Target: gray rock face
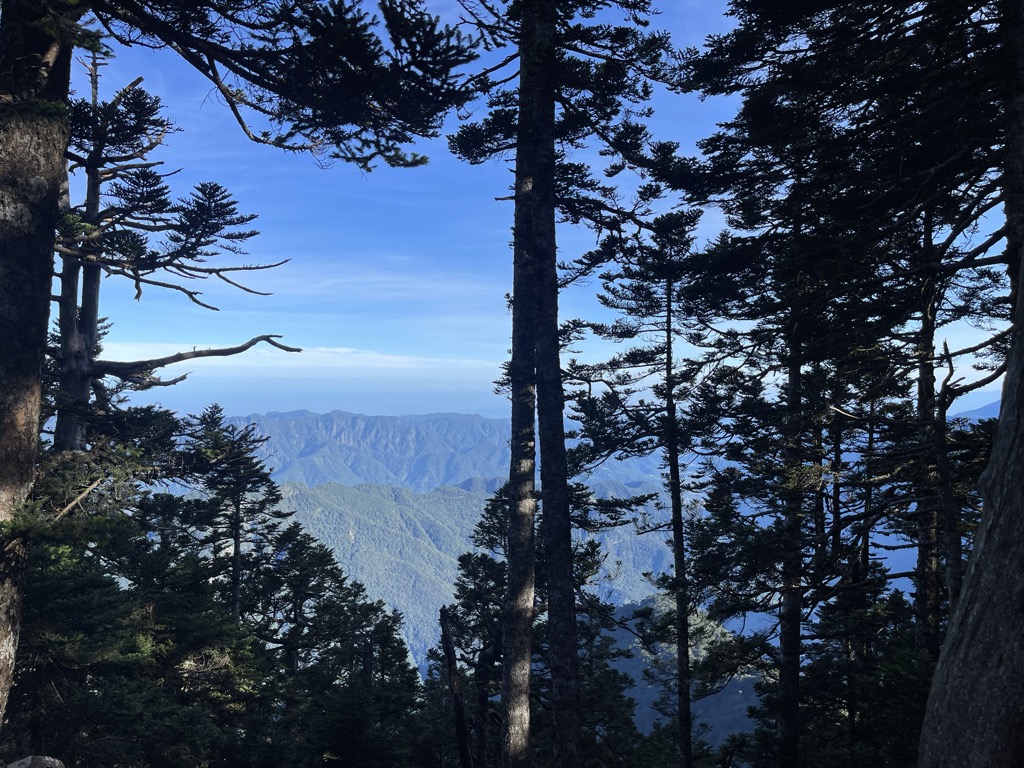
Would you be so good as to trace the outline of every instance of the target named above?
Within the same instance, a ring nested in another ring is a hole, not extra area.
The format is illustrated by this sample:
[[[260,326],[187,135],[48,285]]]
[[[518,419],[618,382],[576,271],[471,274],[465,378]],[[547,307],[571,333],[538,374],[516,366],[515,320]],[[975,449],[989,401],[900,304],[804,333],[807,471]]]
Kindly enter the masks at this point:
[[[45,756],[30,756],[7,765],[7,768],[65,768],[64,763],[56,758]]]

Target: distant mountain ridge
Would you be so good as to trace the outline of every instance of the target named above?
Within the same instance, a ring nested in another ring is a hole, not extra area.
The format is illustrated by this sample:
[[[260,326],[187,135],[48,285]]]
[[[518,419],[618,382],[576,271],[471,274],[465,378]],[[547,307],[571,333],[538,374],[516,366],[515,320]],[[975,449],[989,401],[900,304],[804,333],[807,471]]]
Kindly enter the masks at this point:
[[[1001,401],[996,401],[980,407],[970,410],[957,413],[952,416],[957,417],[967,418],[973,421],[984,419],[998,418],[1000,411]]]
[[[270,438],[263,456],[278,482],[296,482],[311,486],[331,482],[352,485],[368,483],[400,486],[418,491],[428,491],[439,486],[459,484],[473,478],[499,477],[508,471],[510,427],[505,421],[467,414],[433,414],[418,416],[370,416],[340,411],[318,414],[307,411],[275,412],[230,419],[236,423],[254,423],[260,433]]]
[[[423,493],[445,485],[492,491],[508,476],[510,428],[508,421],[469,414],[445,413],[405,416],[372,416],[336,410],[324,415],[301,410],[229,418],[232,424],[255,424],[258,432],[270,438],[261,455],[279,483],[294,482],[312,487],[325,483],[394,485]],[[591,474],[594,481],[630,483],[661,478],[658,457],[643,457],[623,461],[609,460]]]
[[[382,599],[406,616],[406,639],[421,665],[427,648],[436,641],[438,608],[452,599],[458,556],[473,548],[469,536],[486,503],[508,472],[510,427],[506,421],[465,414],[433,414],[418,416],[370,416],[340,411],[323,414],[295,411],[231,417],[229,423],[254,425],[259,433],[269,438],[261,454],[282,489],[285,507],[297,512],[297,519],[312,533],[331,547],[348,575],[364,584],[371,599]],[[669,569],[670,552],[662,535],[637,536],[629,527],[611,530],[599,536],[607,554],[606,579],[599,587],[602,596],[617,603],[640,600],[654,590],[644,574]],[[659,492],[662,483],[657,458],[609,462],[587,481],[599,497],[620,497]]]
[[[463,414],[432,414],[421,416],[369,416],[339,411],[323,414],[295,410],[229,418],[229,424],[254,424],[259,433],[269,438],[260,455],[281,487],[284,505],[309,532],[331,547],[348,577],[363,583],[368,599],[382,600],[405,616],[403,634],[422,673],[426,669],[426,651],[438,641],[438,608],[452,601],[458,556],[473,549],[469,536],[487,500],[508,473],[510,428],[507,421]],[[648,574],[664,573],[671,568],[671,553],[664,534],[637,535],[630,525],[597,535],[607,556],[603,578],[593,587],[605,599],[618,605],[641,602],[655,591]],[[599,497],[622,497],[657,492],[663,487],[658,457],[608,461],[588,478],[588,484]],[[720,698],[722,713],[709,714],[707,719],[732,730],[747,702],[732,695]],[[640,680],[639,662],[629,671],[637,682],[634,694],[641,700],[639,720],[649,728],[655,717],[651,705],[655,694]]]

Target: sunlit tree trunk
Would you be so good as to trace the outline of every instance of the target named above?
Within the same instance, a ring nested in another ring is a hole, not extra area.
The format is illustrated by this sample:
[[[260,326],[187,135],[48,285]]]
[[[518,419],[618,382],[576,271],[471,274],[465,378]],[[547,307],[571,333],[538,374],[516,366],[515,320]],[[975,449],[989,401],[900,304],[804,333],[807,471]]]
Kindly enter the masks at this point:
[[[519,96],[519,128],[516,150],[512,319],[512,346],[508,374],[511,393],[511,456],[509,486],[509,527],[507,547],[508,583],[503,615],[503,666],[502,697],[504,708],[502,735],[502,768],[524,768],[529,765],[531,648],[535,589],[536,449],[536,330],[539,234],[535,230],[542,198],[540,187],[544,182],[540,140],[536,135],[537,113],[543,110],[531,81],[543,76],[534,43],[537,32],[535,3],[525,3],[521,31],[521,84]]]

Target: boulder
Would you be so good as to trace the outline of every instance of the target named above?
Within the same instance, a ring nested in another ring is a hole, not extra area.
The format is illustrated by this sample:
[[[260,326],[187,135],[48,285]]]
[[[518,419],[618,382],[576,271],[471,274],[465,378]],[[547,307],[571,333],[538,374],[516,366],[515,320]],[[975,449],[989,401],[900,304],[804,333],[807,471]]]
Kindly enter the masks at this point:
[[[10,764],[5,768],[65,768],[64,763],[59,759],[47,756],[30,756]]]

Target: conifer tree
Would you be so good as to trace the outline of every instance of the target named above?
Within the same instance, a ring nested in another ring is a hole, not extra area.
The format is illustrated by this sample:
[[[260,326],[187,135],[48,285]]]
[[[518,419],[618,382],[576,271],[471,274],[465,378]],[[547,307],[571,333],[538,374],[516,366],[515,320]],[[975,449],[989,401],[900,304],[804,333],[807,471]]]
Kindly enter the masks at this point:
[[[531,613],[535,583],[533,564],[534,475],[536,460],[534,421],[536,416],[545,521],[542,544],[549,574],[549,623],[557,760],[568,768],[580,766],[580,721],[577,677],[569,477],[565,448],[564,397],[561,372],[555,220],[559,206],[575,222],[590,216],[604,225],[612,208],[602,196],[608,190],[593,180],[583,165],[569,161],[567,154],[593,137],[613,144],[619,135],[636,133],[629,106],[647,101],[651,78],[666,76],[669,47],[665,36],[643,32],[651,5],[645,0],[586,2],[520,1],[503,13],[490,4],[467,0],[461,4],[487,44],[509,55],[479,78],[492,112],[482,122],[464,126],[450,141],[455,152],[474,163],[515,150],[512,322],[512,354],[507,372],[512,402],[511,517],[509,543],[509,592],[506,604],[504,665],[505,739],[503,766],[526,766],[529,747],[529,689]],[[621,11],[628,21],[620,26],[604,23],[603,15]],[[518,67],[514,74],[506,74],[505,68]]]
[[[898,766],[913,765],[932,665],[926,653],[915,648],[913,608],[901,591],[887,588],[887,576],[876,567],[868,577],[858,582],[850,581],[836,599],[823,606],[810,628],[804,675],[807,758],[809,765],[853,766],[866,764]]]
[[[136,388],[170,384],[157,378],[152,371],[168,364],[194,358],[235,354],[263,341],[288,350],[271,336],[259,336],[235,348],[195,350],[146,361],[112,361],[99,359],[102,277],[113,275],[132,280],[139,298],[145,285],[179,291],[196,304],[209,307],[198,289],[175,281],[181,278],[202,279],[217,278],[248,291],[238,280],[238,274],[278,265],[234,266],[220,263],[224,252],[242,255],[241,245],[258,233],[246,227],[256,216],[241,213],[226,189],[213,182],[200,183],[186,199],[171,201],[166,175],[158,173],[159,162],[150,157],[174,126],[162,114],[161,102],[134,82],[107,101],[99,100],[100,70],[107,62],[95,52],[88,65],[92,96],[71,102],[69,173],[85,175],[85,200],[79,205],[68,204],[62,213],[57,249],[60,260],[57,329],[59,348],[55,353],[57,403],[54,448],[59,451],[80,451],[86,448],[82,438],[94,396],[105,407],[111,397],[102,381],[107,375]],[[158,231],[162,243],[153,242]]]
[[[914,539],[919,549],[918,605],[921,643],[937,656],[942,595],[940,564],[945,567],[947,597],[955,605],[962,576],[963,549],[948,479],[947,415],[954,399],[1001,376],[1006,335],[997,325],[1007,317],[1004,279],[999,269],[1001,230],[985,232],[985,215],[998,205],[1000,191],[995,181],[998,104],[991,89],[981,87],[991,48],[991,25],[965,22],[923,6],[892,6],[867,15],[864,4],[833,3],[818,8],[779,12],[736,4],[742,24],[734,33],[715,40],[706,54],[694,61],[694,80],[709,93],[744,93],[745,105],[738,119],[706,143],[717,171],[748,169],[724,184],[752,200],[751,179],[787,178],[779,163],[801,155],[808,178],[833,179],[829,215],[839,218],[852,263],[860,264],[861,277],[849,276],[843,291],[868,297],[898,369],[916,372],[916,434],[906,438],[904,462],[917,468]],[[997,332],[964,350],[943,348],[941,332],[949,323],[966,321],[980,327],[995,326]],[[963,88],[973,82],[971,115],[945,93]],[[963,377],[961,359],[983,355],[983,376]],[[779,42],[803,35],[811,42],[803,56]],[[748,78],[740,74],[753,60],[765,76]],[[805,127],[821,123],[827,114],[827,131],[816,130],[809,142]],[[970,151],[961,151],[960,136],[974,136]],[[754,152],[757,164],[742,159],[745,152]]]
[[[218,408],[210,406],[199,419],[176,420],[150,409],[135,409],[117,429],[107,420],[93,420],[86,434],[95,470],[104,459],[131,456],[161,470],[150,482],[172,482],[196,492],[185,496],[143,486],[141,473],[111,460],[108,480],[80,498],[56,521],[45,519],[22,530],[32,550],[25,618],[25,653],[19,657],[18,680],[0,754],[12,760],[31,748],[79,765],[273,765],[290,758],[299,765],[320,766],[332,755],[344,755],[361,765],[392,766],[413,758],[419,739],[413,722],[420,705],[420,686],[401,635],[401,617],[367,598],[364,588],[344,575],[329,549],[294,524],[280,531],[278,517],[265,503],[281,497],[254,454],[262,443],[247,430],[225,425]],[[77,479],[50,472],[36,487],[38,505],[47,511]],[[233,559],[233,504],[240,499],[243,515],[242,558]],[[235,564],[240,565],[238,609],[232,582]],[[110,427],[109,436],[91,430]]]
[[[3,742],[20,753],[4,753],[13,760],[30,750],[86,766],[137,763],[156,765],[206,761],[233,741],[230,734],[241,725],[237,716],[246,689],[256,675],[248,642],[232,623],[211,585],[180,498],[143,488],[142,483],[187,482],[187,471],[176,446],[182,427],[171,414],[152,408],[128,408],[91,422],[85,437],[91,447],[87,463],[54,461],[36,487],[34,497],[40,513],[50,513],[56,503],[64,508],[25,522],[21,532],[31,552],[25,620],[25,651],[19,658],[15,696]],[[100,477],[81,492],[82,478]]]
[[[704,471],[713,492],[742,500],[744,512],[721,516],[710,513],[707,533],[698,536],[704,546],[715,546],[715,536],[758,543],[741,550],[749,561],[697,551],[709,570],[702,578],[714,593],[736,591],[719,608],[770,613],[776,619],[779,642],[775,660],[779,683],[771,702],[777,732],[777,764],[790,765],[799,762],[802,634],[805,617],[840,579],[851,550],[858,547],[867,558],[872,518],[863,508],[865,497],[851,497],[854,456],[872,425],[861,420],[859,398],[878,399],[897,393],[875,338],[876,320],[860,311],[858,303],[842,294],[843,283],[859,274],[843,259],[843,222],[814,207],[819,194],[836,183],[824,160],[820,177],[803,171],[820,165],[814,153],[794,160],[803,149],[795,135],[775,133],[772,142],[743,144],[740,156],[750,172],[718,181],[734,185],[723,203],[732,225],[747,234],[721,237],[703,253],[681,265],[681,290],[694,326],[712,330],[689,335],[688,341],[707,350],[690,365],[701,374],[690,387],[684,431],[700,453],[709,457]],[[732,128],[746,137],[756,114],[750,106],[737,119]],[[716,161],[735,157],[728,137],[718,137]],[[792,122],[806,104],[797,101],[779,110]],[[829,136],[829,124],[804,125],[805,134]]]
[[[615,249],[616,269],[602,274],[604,293],[598,297],[603,305],[623,315],[611,325],[591,324],[592,329],[603,338],[629,342],[646,341],[645,346],[633,346],[604,364],[589,366],[570,365],[569,376],[588,385],[575,400],[585,447],[595,461],[612,456],[634,456],[659,451],[663,457],[669,504],[673,573],[665,581],[675,600],[676,694],[675,704],[679,766],[690,768],[693,764],[690,657],[690,617],[696,607],[688,585],[688,557],[685,539],[682,464],[685,447],[676,403],[682,386],[676,351],[685,331],[685,308],[680,300],[680,288],[686,272],[681,254],[690,248],[688,229],[697,220],[694,214],[665,215],[654,221],[655,241],[626,244],[610,237],[604,247]]]
[[[401,149],[414,136],[437,132],[442,113],[466,97],[452,70],[472,58],[460,36],[427,14],[418,0],[385,0],[380,5],[388,42],[379,37],[370,19],[356,4],[308,0],[252,6],[230,0],[211,0],[183,7],[175,2],[79,2],[5,0],[0,9],[0,280],[0,337],[10,340],[0,355],[0,525],[4,525],[0,572],[0,718],[10,691],[20,616],[20,575],[24,562],[24,546],[7,528],[31,489],[35,467],[41,386],[40,373],[46,348],[52,261],[69,135],[68,107],[71,64],[75,48],[101,48],[104,37],[119,44],[170,48],[211,81],[252,139],[280,146],[327,148],[339,157],[367,167],[376,159],[404,166],[423,161]],[[266,127],[246,124],[246,110]]]
[[[265,725],[273,735],[262,758],[274,765],[299,751],[301,765],[322,765],[329,755],[359,765],[384,767],[403,764],[413,749],[413,719],[419,706],[419,681],[400,635],[401,617],[378,602],[370,602],[362,585],[347,578],[327,547],[293,523],[277,535],[269,547],[271,554],[246,589],[243,612],[246,626],[274,659],[275,679],[269,680],[260,703],[270,711]]]
[[[994,3],[837,3],[785,8],[738,2],[731,4],[739,23],[735,32],[711,40],[708,53],[694,60],[694,78],[709,93],[743,93],[748,143],[732,143],[721,135],[708,144],[736,173],[727,185],[748,199],[757,199],[751,188],[783,170],[774,164],[750,167],[751,147],[780,147],[800,129],[795,147],[780,156],[786,162],[797,156],[810,179],[829,173],[840,184],[824,199],[842,203],[827,206],[854,247],[851,263],[873,266],[844,289],[870,297],[893,339],[903,337],[907,357],[894,363],[901,368],[912,355],[917,365],[916,439],[910,443],[914,466],[916,504],[906,509],[917,517],[919,642],[934,655],[938,648],[943,591],[961,607],[962,530],[949,482],[947,408],[958,393],[1001,376],[1007,337],[1001,331],[962,352],[990,351],[988,373],[964,385],[952,375],[957,351],[942,350],[935,331],[950,317],[1002,320],[1017,301],[1019,266],[1011,229],[985,218],[1003,202],[1010,224],[1013,193],[1019,177],[1010,143],[1018,126],[1011,109],[1019,89],[1006,62],[1015,56],[1015,5]],[[980,716],[976,743],[955,745],[981,762],[998,762],[999,749],[1011,755],[1020,745],[1004,735],[1021,729],[993,715]],[[939,685],[953,694],[931,712],[955,713],[954,699],[975,717],[992,698],[989,684],[961,663],[951,665],[987,692],[962,698],[963,686]],[[981,651],[976,637],[997,637],[980,629],[984,608],[972,599],[970,608],[956,608],[953,615],[979,622],[952,654]],[[1005,268],[1010,283],[1009,301],[1001,297],[998,272],[978,294],[965,287],[987,267]],[[927,726],[925,741],[944,746],[921,757],[929,765],[953,759],[938,732]],[[990,561],[979,553],[974,562],[985,572],[1014,557],[1003,552]],[[999,479],[1009,465],[996,452],[988,477]],[[827,116],[831,135],[805,130]],[[905,262],[895,263],[883,258],[892,242]],[[992,521],[1000,520],[1000,501],[989,505]],[[937,381],[935,367],[947,368],[946,383]],[[992,499],[1014,499],[1014,493],[993,492]],[[946,590],[941,590],[941,561],[947,573]],[[1017,625],[1003,617],[989,626]],[[1008,393],[1017,385],[1011,372]],[[800,179],[783,171],[781,178]]]
[[[499,691],[503,606],[507,575],[507,528],[508,488],[501,488],[488,503],[470,538],[478,550],[461,555],[455,590],[456,603],[447,607],[452,639],[463,680],[474,766],[498,765],[502,745],[495,721],[497,717],[493,699]],[[598,545],[592,540],[575,545],[574,588],[584,605],[577,616],[578,658],[581,672],[580,683],[585,706],[581,726],[581,743],[585,765],[631,765],[640,752],[641,739],[633,722],[633,702],[624,694],[630,679],[613,669],[612,662],[623,654],[610,635],[612,609],[586,589],[586,582],[596,575],[604,561]],[[546,662],[549,623],[540,619],[532,636],[531,656],[536,667],[531,706],[539,711],[554,706],[553,671]],[[533,722],[530,759],[539,766],[559,766],[552,746],[558,738],[554,719]],[[537,613],[543,618],[547,602],[547,564],[542,551],[538,560]],[[595,511],[586,506],[594,502],[577,488],[574,494],[574,521],[581,522]],[[450,752],[454,754],[454,725],[448,725]],[[434,681],[441,678],[436,664],[431,674]],[[434,651],[431,656],[438,661],[442,654]]]
[[[224,581],[231,615],[236,623],[241,622],[241,600],[244,574],[255,570],[253,560],[265,556],[281,526],[293,513],[281,509],[281,493],[257,453],[266,442],[266,438],[256,436],[253,424],[241,427],[227,423],[219,405],[210,405],[198,416],[190,420],[187,459],[197,477],[196,489],[206,498],[191,504],[195,518],[194,524],[201,537],[198,543],[210,553],[212,577]]]

